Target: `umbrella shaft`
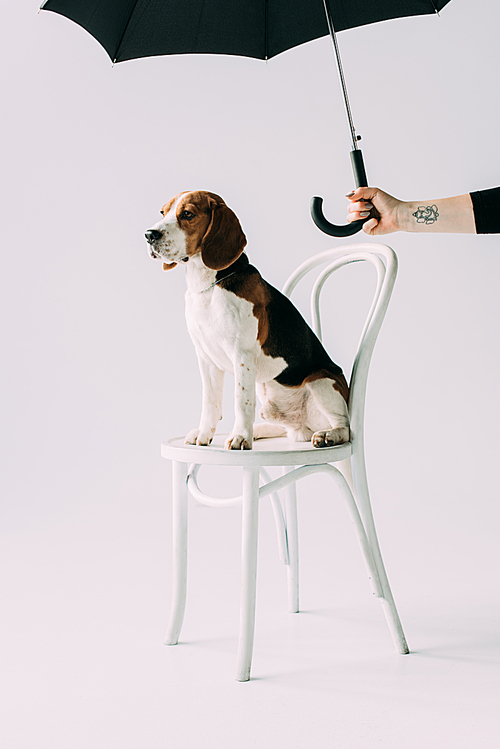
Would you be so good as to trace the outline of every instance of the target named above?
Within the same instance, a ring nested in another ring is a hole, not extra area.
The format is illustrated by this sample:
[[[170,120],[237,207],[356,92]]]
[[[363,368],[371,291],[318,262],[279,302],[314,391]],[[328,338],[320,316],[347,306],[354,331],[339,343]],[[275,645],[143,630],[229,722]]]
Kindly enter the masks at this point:
[[[357,150],[358,148],[356,132],[353,122],[349,99],[343,71],[341,59],[335,31],[329,5],[329,0],[323,0],[327,22],[335,53],[340,80],[344,98],[346,112],[352,139],[353,150]]]

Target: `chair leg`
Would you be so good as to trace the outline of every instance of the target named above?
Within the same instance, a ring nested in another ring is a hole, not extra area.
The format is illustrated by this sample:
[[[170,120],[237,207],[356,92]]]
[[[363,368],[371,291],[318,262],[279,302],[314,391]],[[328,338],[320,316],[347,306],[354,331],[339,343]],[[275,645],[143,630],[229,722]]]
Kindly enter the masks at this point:
[[[351,458],[348,458],[341,461],[336,462],[335,466],[343,475],[346,480],[348,485],[354,497],[355,495],[351,464]]]
[[[293,482],[285,488],[285,511],[287,540],[289,561],[287,568],[288,598],[288,609],[290,613],[299,613],[299,570],[298,547],[298,528],[297,507],[296,482]],[[283,468],[283,474],[293,470],[295,466]]]
[[[376,531],[369,494],[364,459],[363,455],[352,455],[352,469],[355,491],[355,495],[363,521],[372,552],[374,562],[378,572],[383,594],[381,601],[383,609],[392,637],[397,649],[400,654],[408,654],[410,651],[408,647],[402,626],[396,607],[383,561]]]
[[[243,467],[242,537],[242,575],[240,613],[240,627],[236,677],[237,681],[249,681],[250,673],[253,649],[255,622],[256,585],[257,560],[258,522],[259,496],[259,467]]]
[[[166,645],[177,645],[183,621],[185,608],[187,580],[187,472],[188,465],[184,463],[173,461],[172,466],[173,490],[173,596],[171,613],[165,641]]]

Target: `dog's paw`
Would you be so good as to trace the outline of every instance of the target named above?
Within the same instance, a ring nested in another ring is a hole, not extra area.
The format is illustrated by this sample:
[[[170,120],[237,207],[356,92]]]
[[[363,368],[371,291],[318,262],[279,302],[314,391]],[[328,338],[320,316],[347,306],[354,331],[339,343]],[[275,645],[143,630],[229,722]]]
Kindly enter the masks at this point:
[[[349,441],[350,432],[349,431],[349,427],[341,427],[328,430],[319,431],[313,434],[312,439],[312,445],[315,447],[329,447],[345,443]]]
[[[204,446],[207,446],[211,444],[213,437],[213,431],[202,431],[199,429],[193,429],[185,436],[185,444]]]
[[[232,450],[252,450],[252,439],[248,439],[243,436],[239,434],[230,435],[225,442],[225,449]]]

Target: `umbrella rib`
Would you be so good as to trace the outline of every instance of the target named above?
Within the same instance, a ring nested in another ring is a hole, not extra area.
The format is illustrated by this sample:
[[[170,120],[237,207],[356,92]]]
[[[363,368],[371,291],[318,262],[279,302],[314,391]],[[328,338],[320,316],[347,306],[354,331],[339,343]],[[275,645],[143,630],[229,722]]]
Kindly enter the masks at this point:
[[[113,58],[113,65],[117,60],[118,56],[122,42],[124,38],[129,26],[136,7],[138,3],[138,0],[132,0],[132,6],[127,20],[124,26],[123,31],[118,42]]]
[[[267,62],[268,58],[268,25],[269,21],[268,10],[268,0],[265,0],[265,31],[264,45],[265,47],[264,52],[265,58],[264,58]]]

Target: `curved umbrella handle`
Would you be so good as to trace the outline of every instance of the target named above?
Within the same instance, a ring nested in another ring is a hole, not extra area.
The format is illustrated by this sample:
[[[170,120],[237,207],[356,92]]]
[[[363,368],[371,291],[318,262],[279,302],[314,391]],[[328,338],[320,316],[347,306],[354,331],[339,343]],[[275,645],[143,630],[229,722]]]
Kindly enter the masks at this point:
[[[370,217],[340,226],[330,223],[324,215],[322,210],[323,198],[315,196],[311,200],[311,204],[310,208],[313,221],[319,229],[330,236],[343,237],[351,236],[360,231],[363,225]],[[369,186],[364,166],[363,158],[361,150],[357,148],[350,152],[352,166],[355,182],[357,188]]]
[[[360,231],[363,225],[368,218],[352,222],[345,225],[335,225],[329,222],[327,218],[324,216],[322,208],[323,204],[323,198],[316,196],[311,199],[310,209],[312,218],[317,227],[326,234],[337,237],[346,237],[351,236]]]

